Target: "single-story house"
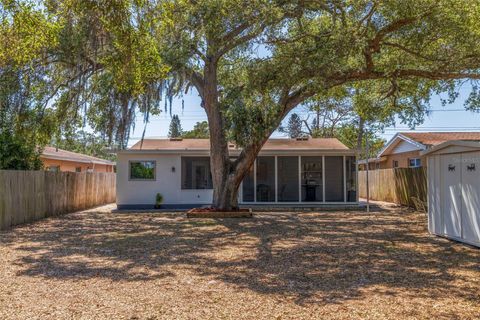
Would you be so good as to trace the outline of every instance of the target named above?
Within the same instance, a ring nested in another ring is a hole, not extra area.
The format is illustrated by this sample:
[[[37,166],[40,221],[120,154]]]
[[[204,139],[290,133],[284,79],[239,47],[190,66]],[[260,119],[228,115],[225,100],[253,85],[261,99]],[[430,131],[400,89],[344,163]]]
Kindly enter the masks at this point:
[[[335,138],[301,138],[299,139],[271,139],[266,142],[250,171],[239,189],[239,201],[241,205],[302,205],[318,206],[328,204],[358,204],[356,160],[355,151],[348,148]],[[210,141],[206,139],[144,139],[126,150],[117,152],[117,205],[119,209],[153,208],[155,201],[156,193],[162,194],[164,199],[164,208],[186,208],[212,204],[213,189],[210,165]],[[230,154],[233,158],[242,151],[236,146],[230,143]]]
[[[422,154],[428,160],[428,228],[431,233],[471,244],[480,247],[480,141],[446,141],[430,149]]]
[[[81,172],[114,172],[115,162],[95,157],[73,152],[60,149],[54,147],[46,146],[40,156],[40,158],[43,163],[45,170],[52,171]]]
[[[402,168],[427,166],[423,152],[433,147],[450,140],[480,141],[480,132],[400,132],[395,135],[384,147],[379,153],[376,158],[372,158],[368,160],[369,164],[369,170],[395,168]],[[359,160],[359,170],[366,170],[366,160]]]

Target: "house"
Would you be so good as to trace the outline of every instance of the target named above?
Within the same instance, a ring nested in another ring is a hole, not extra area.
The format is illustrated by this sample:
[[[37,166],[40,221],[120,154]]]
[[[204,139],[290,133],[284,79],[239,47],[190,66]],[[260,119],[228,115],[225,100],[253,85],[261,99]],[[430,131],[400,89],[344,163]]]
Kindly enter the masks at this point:
[[[115,161],[114,162],[99,158],[82,154],[64,150],[53,147],[46,146],[40,156],[40,158],[43,163],[45,170],[52,171],[86,172],[114,172]]]
[[[300,138],[298,139],[271,139],[266,142],[255,162],[239,189],[239,201],[241,205],[312,205],[357,203],[357,177],[355,151],[349,149],[336,139]],[[153,208],[156,194],[161,193],[164,199],[164,208],[187,208],[211,204],[213,192],[209,155],[210,143],[209,139],[145,139],[127,150],[119,151],[117,163],[117,205],[119,209]],[[230,153],[234,158],[241,150],[230,143]]]
[[[463,141],[457,140],[455,141],[447,141],[436,146],[421,154],[427,159],[428,195],[428,228],[431,233],[471,244],[480,247],[480,141]]]
[[[369,170],[395,168],[402,168],[427,166],[425,160],[425,156],[421,155],[422,152],[447,141],[453,140],[476,141],[480,141],[480,132],[402,132],[396,134],[384,147],[379,153],[377,157],[369,159]],[[359,170],[366,170],[365,160],[359,160]]]

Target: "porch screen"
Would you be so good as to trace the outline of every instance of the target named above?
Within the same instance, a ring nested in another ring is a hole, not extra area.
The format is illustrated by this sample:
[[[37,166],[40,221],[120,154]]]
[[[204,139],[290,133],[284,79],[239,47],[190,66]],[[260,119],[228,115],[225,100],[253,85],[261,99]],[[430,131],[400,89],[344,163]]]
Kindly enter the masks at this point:
[[[278,196],[278,201],[283,202],[295,202],[299,200],[299,184],[298,161],[298,157],[292,156],[286,156],[284,157],[280,156],[277,158],[277,162]]]
[[[244,178],[242,186],[243,197],[243,201],[246,202],[254,202],[254,194],[255,190],[254,181],[254,168],[255,164],[253,164],[245,178]]]
[[[210,168],[210,157],[181,157],[182,171],[182,189],[212,189],[213,187],[212,178]]]
[[[257,202],[275,202],[275,157],[271,156],[259,157],[257,159],[256,184],[256,189],[257,199],[256,197]]]
[[[344,179],[343,160],[343,156],[325,156],[325,197],[326,202],[344,202]]]
[[[356,202],[357,200],[357,194],[356,189],[357,185],[356,164],[356,159],[357,158],[348,156],[347,158],[346,156],[346,171],[347,177],[346,175],[347,191],[347,202]]]
[[[302,172],[301,176],[302,180],[301,182],[302,192],[302,201],[311,202],[321,202],[323,199],[323,181],[322,160],[322,156],[308,156],[306,157],[301,157],[301,164]]]

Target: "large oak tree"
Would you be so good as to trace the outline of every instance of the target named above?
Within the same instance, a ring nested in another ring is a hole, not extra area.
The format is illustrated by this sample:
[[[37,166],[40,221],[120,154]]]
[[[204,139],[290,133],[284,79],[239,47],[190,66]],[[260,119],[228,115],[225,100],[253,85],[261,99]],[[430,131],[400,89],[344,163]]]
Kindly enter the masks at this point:
[[[65,109],[66,118],[73,116],[67,110],[78,110],[79,106],[89,106],[96,129],[121,134],[116,137],[126,140],[125,130],[132,122],[132,110],[139,108],[147,115],[158,110],[162,89],[171,97],[193,86],[198,93],[208,118],[211,148],[211,164],[214,188],[213,207],[230,210],[238,207],[237,190],[263,145],[289,111],[308,100],[327,97],[339,87],[347,87],[364,93],[358,96],[366,101],[379,100],[373,106],[366,104],[360,111],[366,118],[378,114],[419,114],[423,111],[432,93],[446,91],[455,99],[455,89],[464,80],[474,81],[480,78],[480,0],[392,0],[378,1],[356,0],[239,1],[235,0],[173,0],[61,1],[49,0],[45,8],[63,24],[58,44],[47,49],[51,83],[58,108]],[[243,149],[233,161],[228,150],[230,140]],[[474,92],[469,102],[478,102]],[[72,104],[78,96],[83,103]]]

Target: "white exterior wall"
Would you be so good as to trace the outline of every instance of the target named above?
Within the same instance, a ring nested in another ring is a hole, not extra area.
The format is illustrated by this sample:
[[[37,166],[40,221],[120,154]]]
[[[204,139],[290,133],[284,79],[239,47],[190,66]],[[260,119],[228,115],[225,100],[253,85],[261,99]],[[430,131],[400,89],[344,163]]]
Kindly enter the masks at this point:
[[[162,193],[164,200],[163,204],[210,204],[213,197],[213,190],[209,189],[201,190],[181,190],[181,155],[141,154],[131,154],[119,153],[117,163],[117,205],[136,205],[155,204],[155,198],[157,193]],[[129,161],[136,161],[134,160],[156,161],[156,177],[154,181],[133,180],[129,180]],[[175,167],[175,172],[172,172],[172,167]]]
[[[191,153],[181,154],[146,152],[142,153],[134,152],[130,153],[126,152],[119,152],[117,159],[117,206],[126,208],[131,207],[143,207],[146,205],[154,205],[156,194],[161,193],[164,199],[163,205],[184,205],[211,204],[213,197],[213,189],[181,189],[181,176],[182,172],[181,157],[209,157],[204,153]],[[354,156],[353,151],[348,153],[341,153],[329,152],[323,153],[313,152],[304,152],[301,156],[344,156],[344,175],[343,173],[344,198],[343,202],[272,202],[247,202],[244,204],[281,204],[283,205],[305,203],[310,205],[321,204],[353,204],[358,202],[347,202],[346,197],[346,177],[345,156]],[[156,161],[155,180],[129,180],[129,161]],[[282,155],[292,156],[292,153],[260,153],[260,156],[284,156]],[[239,202],[242,203],[242,188],[240,185],[239,192]],[[357,200],[358,198],[358,175],[356,180]],[[301,183],[300,178],[300,160],[299,163],[299,188]],[[323,173],[323,181],[322,185],[325,186],[325,177]],[[323,199],[325,199],[325,188],[324,186],[323,191]],[[301,199],[301,187],[298,194]],[[172,167],[175,167],[175,172],[172,172]],[[277,176],[275,180],[277,184]],[[323,167],[325,171],[325,165]]]

